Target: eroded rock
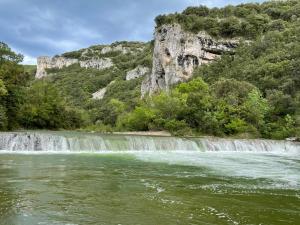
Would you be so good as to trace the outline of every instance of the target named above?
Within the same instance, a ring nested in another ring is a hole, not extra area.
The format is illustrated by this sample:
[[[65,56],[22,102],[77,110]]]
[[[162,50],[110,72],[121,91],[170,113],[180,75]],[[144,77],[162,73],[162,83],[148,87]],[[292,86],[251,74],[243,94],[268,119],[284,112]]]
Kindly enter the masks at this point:
[[[100,70],[112,67],[113,65],[113,63],[111,59],[109,58],[102,58],[100,59],[92,59],[84,61],[79,61],[80,66],[84,68],[94,68]]]
[[[105,88],[102,88],[96,92],[92,94],[92,99],[96,100],[100,100],[104,98],[107,91],[107,88],[115,82],[116,81],[114,81],[110,82]]]
[[[168,91],[171,85],[188,80],[192,75],[195,68],[202,65],[210,62],[221,56],[225,52],[229,52],[234,53],[234,48],[236,48],[238,44],[238,40],[216,40],[204,32],[201,32],[197,34],[189,33],[182,30],[180,25],[176,24],[171,25],[165,25],[155,30],[155,42],[153,58],[153,63],[152,74],[144,80],[141,91],[143,96],[147,93],[152,94],[160,90],[164,90]]]
[[[112,67],[113,63],[111,59],[109,58],[94,58],[87,60],[81,61],[77,59],[68,58],[60,56],[58,57],[53,57],[53,58],[46,56],[42,56],[44,57],[38,57],[37,60],[37,70],[36,75],[35,77],[39,79],[40,78],[47,76],[47,74],[46,69],[50,69],[54,68],[61,69],[64,67],[67,67],[74,64],[79,63],[80,66],[84,68],[94,68],[100,70]]]
[[[37,57],[37,65],[36,78],[41,78],[48,75],[47,74],[46,69],[50,69],[55,68],[62,69],[63,67],[67,67],[73,64],[78,63],[78,59],[71,59],[63,57],[54,57],[52,58],[47,56]]]
[[[136,79],[143,76],[151,71],[150,70],[148,67],[139,66],[137,67],[136,68],[132,70],[127,72],[126,76],[126,80],[129,80]]]
[[[107,90],[106,86],[105,88],[103,88],[96,92],[92,94],[92,98],[96,100],[100,100],[103,99]]]

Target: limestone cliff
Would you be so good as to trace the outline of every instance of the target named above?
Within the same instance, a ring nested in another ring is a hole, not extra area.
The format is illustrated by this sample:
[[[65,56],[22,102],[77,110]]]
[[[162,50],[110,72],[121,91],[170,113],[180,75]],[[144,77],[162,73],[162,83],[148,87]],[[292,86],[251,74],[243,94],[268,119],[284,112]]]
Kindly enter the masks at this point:
[[[41,78],[47,75],[46,69],[57,68],[62,69],[60,68],[67,67],[78,62],[78,60],[76,59],[70,59],[62,57],[53,57],[53,58],[46,56],[42,56],[37,58],[37,65],[36,78]]]
[[[50,69],[54,68],[61,69],[77,63],[84,68],[94,68],[100,70],[108,68],[114,66],[113,57],[120,55],[136,55],[142,52],[145,48],[145,44],[141,42],[117,42],[110,45],[100,45],[90,46],[89,48],[81,49],[76,51],[70,52],[65,53],[60,56],[56,56],[52,58],[46,56],[38,57],[37,62],[37,67],[36,78],[41,78],[47,75],[46,69]]]
[[[36,78],[41,78],[48,75],[47,74],[46,69],[50,69],[55,68],[62,69],[63,67],[67,67],[73,64],[79,63],[80,66],[84,68],[88,68],[103,69],[113,66],[112,60],[109,58],[104,58],[98,59],[94,58],[87,60],[82,61],[78,59],[67,58],[62,56],[50,58],[52,57],[43,56],[37,58],[37,67]]]
[[[147,93],[152,94],[160,90],[169,90],[170,86],[179,82],[185,81],[191,77],[194,70],[197,67],[210,62],[221,56],[225,52],[230,52],[234,53],[234,49],[238,44],[238,40],[216,40],[204,32],[194,34],[183,31],[179,24],[174,24],[170,25],[164,25],[156,29],[155,34],[155,42],[153,58],[153,64],[152,73],[150,76],[146,77],[142,85],[141,91],[143,96]]]

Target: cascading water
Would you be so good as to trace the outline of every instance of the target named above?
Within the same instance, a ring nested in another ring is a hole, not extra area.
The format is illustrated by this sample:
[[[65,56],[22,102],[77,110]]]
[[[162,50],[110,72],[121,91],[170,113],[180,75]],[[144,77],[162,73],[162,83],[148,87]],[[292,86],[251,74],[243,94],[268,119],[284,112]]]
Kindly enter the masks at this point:
[[[210,138],[188,138],[166,137],[139,136],[123,135],[97,135],[84,133],[68,132],[9,132],[5,133],[0,133],[0,151],[11,152],[29,152],[33,151],[38,152],[88,152],[123,151],[208,151],[226,151],[249,152],[300,152],[300,143],[283,141],[263,140],[250,140],[242,139],[238,140],[232,139]]]

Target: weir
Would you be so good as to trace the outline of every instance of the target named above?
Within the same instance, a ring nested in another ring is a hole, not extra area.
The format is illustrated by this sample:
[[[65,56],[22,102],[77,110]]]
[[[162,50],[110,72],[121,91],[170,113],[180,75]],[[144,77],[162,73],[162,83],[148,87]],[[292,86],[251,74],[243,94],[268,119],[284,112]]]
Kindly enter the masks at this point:
[[[300,153],[300,143],[295,142],[267,140],[249,139],[233,139],[211,138],[190,138],[168,137],[146,136],[122,135],[103,135],[75,132],[5,132],[0,134],[0,152],[89,152],[144,151],[226,151],[249,152],[275,152],[282,153],[289,152]]]

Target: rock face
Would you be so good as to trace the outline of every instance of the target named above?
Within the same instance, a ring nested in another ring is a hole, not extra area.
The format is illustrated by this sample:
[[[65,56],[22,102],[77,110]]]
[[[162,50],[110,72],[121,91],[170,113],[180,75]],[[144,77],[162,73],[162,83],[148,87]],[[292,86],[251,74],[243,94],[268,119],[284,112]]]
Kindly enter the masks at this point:
[[[67,67],[73,64],[78,63],[78,60],[76,59],[71,59],[63,57],[54,57],[52,58],[47,56],[37,57],[37,67],[36,78],[41,78],[47,75],[46,69],[56,68],[60,69],[64,67]]]
[[[135,79],[141,77],[150,72],[150,69],[147,67],[140,66],[136,67],[136,68],[132,70],[127,72],[126,76],[126,80],[130,80]]]
[[[107,88],[114,83],[116,82],[114,81],[110,82],[105,88],[103,88],[92,94],[92,99],[96,100],[100,100],[104,98],[107,91]]]
[[[143,96],[147,93],[152,94],[160,90],[169,90],[170,86],[179,82],[185,81],[191,77],[194,70],[197,67],[210,62],[221,56],[225,52],[230,52],[234,53],[234,48],[238,46],[238,41],[234,40],[216,40],[204,32],[201,32],[197,34],[188,33],[182,30],[180,25],[176,24],[171,25],[165,25],[155,30],[155,42],[153,58],[153,63],[152,74],[144,80],[141,91]]]
[[[104,47],[101,51],[101,54],[105,54],[110,52],[119,51],[123,53],[121,54],[126,54],[130,52],[131,52],[130,48],[124,47],[121,45],[118,45],[114,46],[108,46]]]
[[[112,67],[113,66],[113,62],[112,61],[110,58],[103,58],[101,59],[92,59],[84,61],[79,61],[80,66],[84,68],[94,68],[100,70]]]
[[[106,94],[107,88],[105,88],[107,87],[103,88],[96,92],[92,94],[92,98],[96,100],[100,100],[104,98],[105,94]]]
[[[53,57],[53,58],[45,56],[43,56],[37,58],[37,70],[36,75],[35,77],[39,79],[40,78],[47,76],[47,74],[46,69],[50,69],[55,68],[62,69],[63,67],[67,67],[74,64],[79,63],[80,66],[84,68],[93,68],[101,70],[102,69],[108,68],[113,66],[113,61],[109,58],[103,58],[97,59],[93,58],[88,60],[82,61],[81,61],[77,59],[73,59],[60,56],[58,57]]]

